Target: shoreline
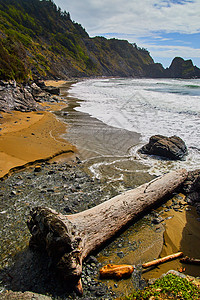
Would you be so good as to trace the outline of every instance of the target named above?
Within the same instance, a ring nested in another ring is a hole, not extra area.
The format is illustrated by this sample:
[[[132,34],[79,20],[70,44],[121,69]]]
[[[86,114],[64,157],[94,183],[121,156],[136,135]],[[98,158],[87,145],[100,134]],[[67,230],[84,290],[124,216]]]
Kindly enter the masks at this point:
[[[22,112],[18,111],[13,111],[6,113],[2,113],[0,137],[0,178],[8,175],[16,170],[38,163],[41,161],[48,160],[63,153],[68,153],[68,157],[77,151],[76,147],[60,136],[66,132],[67,125],[59,120],[53,112],[61,110],[68,105],[62,98],[61,102],[54,104],[45,102],[41,104],[45,111]],[[54,86],[60,86],[60,82],[55,82]],[[50,85],[53,85],[52,81]]]
[[[139,134],[125,130],[121,130],[107,125],[86,113],[79,111],[73,109],[80,105],[76,98],[70,98],[68,106],[66,110],[68,112],[66,121],[71,126],[66,135],[66,139],[76,143],[78,150],[81,151],[80,156],[84,163],[84,167],[89,171],[90,175],[102,180],[105,189],[109,190],[113,188],[114,192],[120,193],[120,183],[126,189],[133,188],[141,184],[150,180],[150,176],[148,172],[150,167],[145,166],[135,157],[131,158],[126,150],[135,143],[137,144],[140,138]],[[189,206],[185,200],[181,196],[179,200],[175,199],[175,203],[183,203],[181,208],[178,205],[178,212],[175,204],[174,209],[172,204],[166,203],[156,212],[159,216],[161,208],[163,211],[162,216],[165,229],[163,237],[162,246],[158,255],[165,256],[179,251],[184,250],[185,255],[197,257],[199,255],[192,249],[196,249],[194,245],[200,246],[198,239],[198,216],[194,208]],[[178,269],[183,265],[179,262],[173,262],[161,266],[154,271],[145,274],[143,278],[148,279],[157,277],[166,272],[168,267]],[[194,273],[197,275],[197,268],[193,266],[187,266],[186,273]],[[106,263],[113,259],[113,253],[107,258]],[[153,260],[155,253],[148,252],[152,255],[148,259]],[[124,169],[123,179],[120,178]],[[115,183],[119,180],[119,186]],[[117,248],[113,250],[115,254]],[[132,256],[130,261],[134,261]],[[115,260],[119,259],[116,255]],[[189,232],[189,238],[188,236],[186,232]],[[152,243],[155,241],[152,238]],[[173,230],[176,228],[177,232]]]

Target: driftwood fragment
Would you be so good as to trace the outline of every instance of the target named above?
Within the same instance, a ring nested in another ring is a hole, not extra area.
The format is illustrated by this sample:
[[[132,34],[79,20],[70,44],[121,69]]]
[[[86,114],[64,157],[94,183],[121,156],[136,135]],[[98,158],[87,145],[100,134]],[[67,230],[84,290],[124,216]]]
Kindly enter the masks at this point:
[[[71,215],[62,215],[49,208],[41,207],[37,207],[32,210],[30,214],[30,218],[27,223],[32,236],[30,240],[30,246],[40,248],[44,248],[65,280],[76,285],[81,294],[81,285],[82,261],[93,251],[97,249],[112,237],[128,223],[145,211],[163,199],[168,194],[174,192],[177,187],[187,178],[187,171],[183,169],[180,170],[171,172],[133,190],[128,191],[109,200],[95,207],[79,213]]]
[[[118,265],[108,264],[100,269],[100,276],[103,278],[115,278],[120,279],[129,277],[133,272],[134,271],[134,267],[130,265]]]
[[[172,254],[162,258],[158,259],[142,264],[143,269],[144,268],[147,268],[161,264],[165,262],[170,261],[179,257],[183,256],[183,252],[177,252],[179,253]]]
[[[200,259],[190,258],[187,256],[186,256],[180,259],[181,264],[182,263],[184,263],[191,264],[200,265]]]

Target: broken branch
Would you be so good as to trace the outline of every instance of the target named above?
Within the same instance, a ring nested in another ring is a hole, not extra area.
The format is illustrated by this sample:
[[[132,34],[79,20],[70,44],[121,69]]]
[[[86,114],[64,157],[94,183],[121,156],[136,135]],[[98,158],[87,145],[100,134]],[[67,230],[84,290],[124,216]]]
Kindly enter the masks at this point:
[[[183,252],[177,252],[179,253],[172,254],[162,258],[142,264],[142,267],[145,268],[146,268],[158,265],[163,263],[177,258],[183,256]]]
[[[200,259],[190,258],[187,256],[185,257],[180,259],[181,264],[182,263],[193,264],[200,265]]]

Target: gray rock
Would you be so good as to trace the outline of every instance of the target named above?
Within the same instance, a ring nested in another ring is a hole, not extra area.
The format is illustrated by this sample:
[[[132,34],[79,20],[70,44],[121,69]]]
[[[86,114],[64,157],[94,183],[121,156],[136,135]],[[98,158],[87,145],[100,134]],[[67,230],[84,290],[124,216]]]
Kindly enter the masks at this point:
[[[43,87],[44,90],[49,93],[53,95],[59,95],[60,93],[60,89],[56,87],[50,86],[47,86]]]
[[[38,294],[30,292],[25,292],[23,293],[21,292],[5,291],[2,293],[1,294],[1,299],[4,300],[20,300],[18,299],[25,300],[51,300],[52,298],[48,296]]]
[[[117,253],[117,256],[121,258],[123,258],[125,256],[123,252],[124,251],[121,251]]]
[[[35,167],[34,172],[40,172],[42,168],[41,169],[41,165],[40,167],[39,165]]]
[[[160,135],[154,135],[156,136],[152,136],[149,140],[149,143],[143,146],[139,151],[144,154],[161,156],[162,157],[172,160],[179,160],[183,159],[186,154],[187,156],[187,148],[184,142],[180,137],[174,136],[168,137]]]
[[[158,218],[154,218],[152,221],[153,224],[158,224],[162,221]]]
[[[98,264],[98,262],[97,258],[91,255],[92,256],[89,256],[88,260],[87,258],[87,263],[93,265],[91,264],[96,264],[94,265]]]
[[[24,112],[31,111],[35,111],[40,109],[41,111],[41,107],[36,103],[33,96],[27,89],[22,86],[12,87],[14,86],[5,86],[5,88],[1,89],[0,92],[0,111],[8,112],[9,111],[13,110],[26,111]]]

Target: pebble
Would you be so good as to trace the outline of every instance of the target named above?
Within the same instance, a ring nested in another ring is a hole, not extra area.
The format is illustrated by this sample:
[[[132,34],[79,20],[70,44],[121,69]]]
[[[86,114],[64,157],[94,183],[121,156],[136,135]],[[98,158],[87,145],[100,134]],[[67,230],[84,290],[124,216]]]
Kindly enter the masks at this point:
[[[17,192],[13,190],[12,192],[11,190],[11,195],[16,195],[17,193]]]
[[[34,170],[36,172],[40,172],[42,168],[40,167],[42,166],[36,166]]]
[[[122,258],[126,255],[122,252],[124,251],[121,251],[117,253],[118,257]]]
[[[158,224],[162,222],[164,220],[161,218],[154,218],[152,221],[153,224]]]
[[[96,257],[92,256],[89,256],[88,260],[87,258],[87,263],[90,264],[92,265],[90,266],[96,266],[97,262],[98,264],[98,259],[97,261]]]

